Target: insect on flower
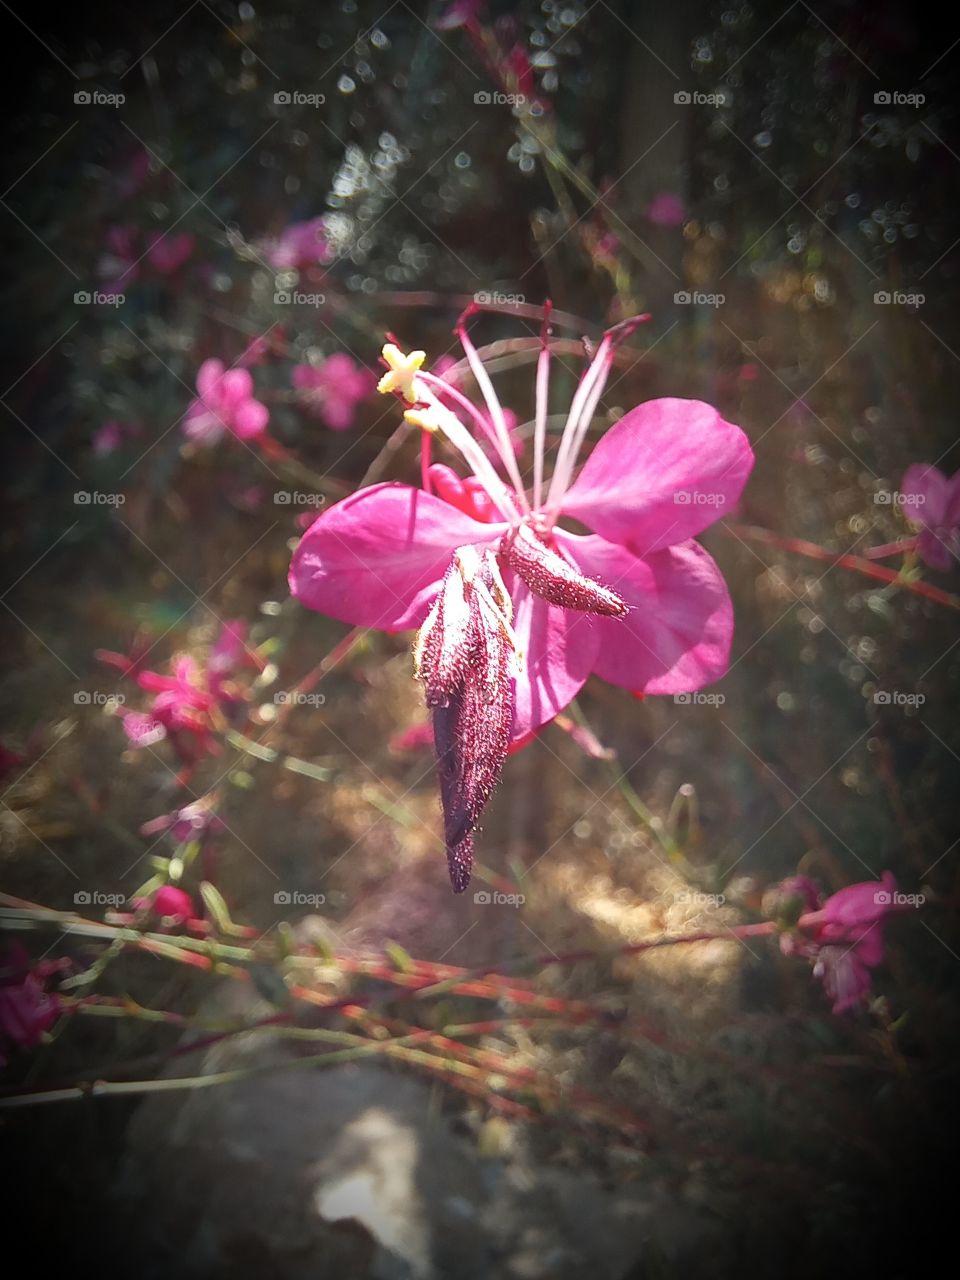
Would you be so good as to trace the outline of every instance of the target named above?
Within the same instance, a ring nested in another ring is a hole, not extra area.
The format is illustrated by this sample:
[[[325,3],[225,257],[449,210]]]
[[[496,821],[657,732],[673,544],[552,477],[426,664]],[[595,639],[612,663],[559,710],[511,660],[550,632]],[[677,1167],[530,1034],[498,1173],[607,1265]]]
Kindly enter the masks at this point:
[[[422,488],[387,482],[360,491],[325,511],[306,532],[292,558],[290,590],[304,605],[354,625],[393,630],[419,628],[414,664],[433,717],[448,861],[454,890],[461,892],[470,880],[473,831],[501,773],[508,749],[520,745],[570,703],[591,673],[633,692],[664,694],[692,691],[720,677],[727,668],[732,632],[732,609],[723,577],[694,537],[737,501],[752,466],[753,454],[743,433],[702,402],[666,398],[635,407],[603,435],[578,473],[578,460],[612,366],[616,346],[641,323],[637,317],[606,332],[576,388],[548,481],[545,476],[551,346],[545,317],[537,366],[534,421],[530,476],[524,479],[500,400],[466,329],[464,316],[456,329],[486,408],[480,410],[456,387],[425,370],[422,350],[405,354],[391,341],[382,350],[387,370],[377,389],[402,399],[405,419],[423,432]],[[433,441],[442,441],[463,459],[467,475],[429,459]],[[594,530],[583,536],[560,525],[565,516]]]

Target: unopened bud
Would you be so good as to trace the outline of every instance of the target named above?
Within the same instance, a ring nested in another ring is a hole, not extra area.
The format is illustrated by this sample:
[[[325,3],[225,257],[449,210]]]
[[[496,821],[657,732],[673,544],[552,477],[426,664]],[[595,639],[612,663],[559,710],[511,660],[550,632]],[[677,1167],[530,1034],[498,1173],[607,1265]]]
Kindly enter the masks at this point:
[[[535,594],[551,603],[570,609],[611,617],[622,618],[628,613],[628,607],[620,596],[581,573],[534,535],[524,524],[502,536],[498,552],[503,564],[512,569]]]

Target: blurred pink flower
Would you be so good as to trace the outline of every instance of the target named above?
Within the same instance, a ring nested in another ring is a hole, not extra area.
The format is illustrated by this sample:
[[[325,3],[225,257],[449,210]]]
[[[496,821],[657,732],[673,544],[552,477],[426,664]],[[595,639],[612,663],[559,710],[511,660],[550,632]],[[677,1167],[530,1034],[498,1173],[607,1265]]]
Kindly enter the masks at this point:
[[[140,434],[140,428],[134,425],[117,420],[111,420],[104,423],[94,432],[91,443],[94,454],[101,457],[109,456],[122,446],[127,440]]]
[[[169,832],[176,843],[183,843],[189,840],[202,840],[207,834],[224,829],[225,824],[211,808],[199,802],[194,802],[170,813],[162,815],[141,825],[139,833],[148,836]]]
[[[59,1003],[56,996],[46,993],[36,970],[32,969],[29,955],[19,943],[9,944],[0,962],[0,1066],[7,1065],[9,1048],[32,1049],[40,1043],[43,1033],[51,1027],[59,1015]]]
[[[26,762],[26,757],[20,753],[7,747],[0,741],[0,780],[4,779],[7,775],[13,772],[20,767]]]
[[[901,497],[906,517],[920,530],[917,542],[918,553],[931,568],[947,571],[960,556],[960,470],[949,478],[935,466],[916,463],[907,469],[901,483]]]
[[[318,418],[334,431],[347,430],[353,425],[357,403],[372,393],[377,381],[370,372],[354,362],[348,354],[337,353],[330,356],[319,366],[307,365],[296,365],[292,372],[292,382],[298,393],[298,401],[310,415]]]
[[[645,211],[647,219],[656,225],[664,227],[675,227],[681,225],[687,217],[686,207],[678,195],[668,192],[661,192],[655,196]]]
[[[451,30],[466,26],[476,26],[479,15],[485,6],[485,0],[454,0],[440,17],[433,24],[438,30]]]
[[[334,257],[326,226],[326,219],[322,215],[312,219],[288,225],[280,235],[265,242],[263,248],[266,259],[276,270],[292,270],[328,263]]]
[[[222,361],[216,358],[207,360],[200,366],[196,381],[198,396],[187,409],[183,423],[184,434],[194,442],[207,445],[215,444],[227,430],[241,441],[255,439],[263,435],[269,421],[269,412],[266,406],[254,398],[252,377],[248,370],[239,368],[226,370]]]
[[[836,1014],[861,1005],[871,990],[870,970],[883,962],[883,926],[888,916],[903,909],[897,899],[897,883],[892,873],[886,870],[879,880],[856,883],[833,894],[818,908],[818,886],[807,877],[794,877],[778,886],[781,893],[794,887],[810,910],[799,918],[798,930],[781,934],[781,948],[785,953],[802,955],[812,961],[814,975],[822,982]]]
[[[194,916],[193,903],[189,894],[176,886],[164,885],[155,891],[150,898],[136,901],[134,905],[139,908],[149,906],[157,915],[171,919],[173,923],[184,924]]]
[[[190,232],[173,235],[166,233],[157,233],[147,240],[146,258],[150,266],[163,275],[169,274],[177,270],[193,255],[196,245],[195,237]]]
[[[139,234],[137,227],[131,224],[110,226],[107,230],[105,237],[105,249],[97,264],[97,274],[105,283],[105,292],[121,293],[140,276],[139,254],[137,244]]]

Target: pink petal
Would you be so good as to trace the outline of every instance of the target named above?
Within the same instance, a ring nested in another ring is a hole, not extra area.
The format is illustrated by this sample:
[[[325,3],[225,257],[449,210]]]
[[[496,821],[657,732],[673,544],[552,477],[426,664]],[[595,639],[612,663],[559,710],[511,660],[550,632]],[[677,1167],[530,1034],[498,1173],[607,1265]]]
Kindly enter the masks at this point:
[[[919,533],[918,549],[922,559],[932,568],[942,571],[948,571],[953,565],[953,556],[949,544],[944,537],[932,530],[924,529]]]
[[[236,408],[252,397],[253,393],[253,379],[248,369],[242,368],[235,368],[224,373],[220,382],[219,393],[223,407],[227,410]]]
[[[727,670],[733,630],[732,607],[725,581],[710,555],[693,540],[640,559],[626,549],[597,536],[582,537],[562,533],[559,540],[588,575],[619,593],[631,609],[625,619],[597,618],[599,648],[593,671],[612,684],[652,695],[693,691],[721,677]]]
[[[940,525],[945,522],[946,511],[951,494],[951,486],[946,477],[937,467],[926,464],[912,464],[906,471],[901,482],[901,492],[905,515],[914,523],[928,527]]]
[[[217,400],[219,393],[220,383],[224,373],[224,366],[222,361],[214,357],[203,362],[197,374],[196,384],[200,398],[210,404]]]
[[[753,464],[753,453],[745,434],[737,427],[725,421],[711,405],[698,401],[668,398],[647,402],[630,411],[600,439],[563,501],[563,512],[578,518],[609,541],[632,545],[642,554],[685,541],[714,522],[738,500]]]
[[[187,438],[195,442],[203,444],[213,444],[222,436],[225,429],[223,423],[218,416],[208,410],[202,400],[196,400],[189,406],[183,422],[183,431]]]
[[[309,365],[298,365],[293,368],[291,378],[294,387],[301,390],[312,390],[323,384],[319,370]]]
[[[347,430],[353,425],[355,410],[353,401],[342,397],[334,390],[319,408],[318,412],[320,417],[327,427],[335,431],[342,431]]]
[[[269,410],[264,404],[254,399],[249,399],[236,408],[232,417],[232,429],[234,434],[241,439],[250,439],[262,434],[269,422]]]
[[[595,619],[589,615],[568,610],[548,603],[531,592],[514,574],[507,572],[504,577],[514,605],[513,628],[524,651],[524,666],[514,680],[515,698],[511,741],[516,742],[551,720],[570,703],[583,686],[597,658],[599,635]]]
[[[305,533],[292,558],[289,578],[291,593],[306,606],[352,625],[397,630],[419,626],[427,613],[455,548],[468,544],[492,542],[504,531],[505,525],[480,524],[434,496],[402,484],[384,483],[360,491],[323,513]]]
[[[947,481],[947,497],[943,519],[945,524],[953,528],[960,526],[960,471],[958,471]]]

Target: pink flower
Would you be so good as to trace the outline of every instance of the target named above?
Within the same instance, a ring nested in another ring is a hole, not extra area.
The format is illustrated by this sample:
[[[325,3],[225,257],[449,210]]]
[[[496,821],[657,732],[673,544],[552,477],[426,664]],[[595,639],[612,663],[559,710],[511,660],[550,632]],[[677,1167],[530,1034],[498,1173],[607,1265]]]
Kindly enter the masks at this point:
[[[170,813],[162,815],[143,824],[140,828],[140,833],[147,836],[169,832],[176,843],[181,843],[194,840],[203,840],[208,834],[224,829],[224,823],[211,808],[199,802],[194,802]]]
[[[647,219],[657,225],[665,227],[675,227],[683,224],[687,216],[686,208],[680,197],[673,193],[667,192],[662,192],[656,195],[646,210]]]
[[[354,625],[393,630],[421,627],[415,655],[434,719],[450,866],[455,889],[462,890],[469,880],[470,834],[496,780],[509,744],[525,738],[569,704],[591,673],[625,689],[664,694],[695,690],[725,674],[733,630],[727,586],[712,559],[693,538],[737,501],[753,463],[745,435],[702,402],[666,398],[636,407],[603,436],[577,475],[576,464],[611,367],[615,345],[640,322],[634,319],[605,334],[575,393],[549,483],[543,480],[550,350],[545,335],[537,369],[532,486],[522,480],[500,403],[462,322],[458,330],[473,374],[486,402],[487,416],[448,384],[421,369],[423,352],[405,356],[391,343],[383,349],[389,369],[378,389],[403,397],[407,420],[459,451],[470,473],[458,493],[455,472],[433,493],[394,483],[373,485],[336,504],[314,522],[293,554],[290,591],[307,606]],[[502,480],[474,436],[445,402],[451,394],[463,419],[494,441],[506,481]],[[561,516],[582,522],[594,532],[583,536],[560,526]],[[482,511],[469,484],[482,490],[486,505]]]
[[[880,964],[883,958],[883,925],[890,914],[903,910],[897,899],[897,883],[892,873],[886,870],[878,881],[859,882],[834,893],[817,910],[817,886],[806,877],[795,877],[779,886],[780,891],[787,893],[792,886],[811,910],[798,920],[798,931],[781,935],[781,948],[785,953],[804,955],[813,962],[813,975],[822,981],[835,1013],[844,1012],[861,1005],[871,990],[870,969]]]
[[[23,1049],[35,1048],[41,1041],[44,1032],[52,1026],[59,1014],[59,1003],[56,997],[45,992],[41,980],[30,966],[30,956],[20,944],[10,944],[0,964],[0,1067],[8,1061],[7,1050],[13,1046]]]
[[[252,377],[247,369],[236,368],[227,370],[219,359],[208,359],[201,365],[197,375],[198,397],[188,407],[183,424],[184,433],[190,440],[207,445],[216,443],[226,430],[241,440],[252,440],[263,436],[269,421],[269,412],[266,406],[254,398]]]
[[[461,27],[476,27],[480,12],[485,8],[485,0],[454,0],[447,9],[433,24],[438,30],[452,30]]]
[[[121,293],[140,276],[139,252],[137,247],[138,231],[136,226],[128,224],[108,227],[105,237],[105,249],[97,265],[97,274],[108,283],[105,288],[107,292]]]
[[[326,220],[322,215],[309,220],[288,225],[279,237],[266,241],[264,252],[268,262],[277,270],[294,270],[332,261],[333,253],[326,227]]]
[[[917,545],[920,555],[930,567],[940,570],[949,570],[954,560],[960,557],[960,470],[949,479],[933,465],[915,464],[908,468],[901,483],[901,494],[908,519],[920,529]]]
[[[111,420],[102,424],[93,435],[92,440],[93,452],[98,456],[108,456],[120,448],[129,435],[135,434],[134,430],[120,421]]]
[[[345,431],[353,425],[357,403],[374,391],[375,380],[371,374],[353,361],[349,355],[337,353],[330,356],[319,366],[307,365],[296,365],[292,372],[293,385],[297,390],[299,400],[307,412],[323,421],[332,431]]]
[[[167,233],[158,233],[148,238],[146,256],[150,266],[163,275],[170,274],[180,268],[193,254],[196,244],[195,237],[189,233],[174,235]]]
[[[193,658],[182,656],[173,661],[173,674],[168,676],[152,671],[142,671],[136,679],[140,687],[155,695],[149,712],[139,712],[125,709],[121,711],[124,729],[132,746],[139,748],[148,747],[170,737],[182,757],[190,760],[215,749],[212,737],[213,720],[217,706],[217,699],[209,689],[203,673]]]
[[[164,885],[157,889],[148,899],[136,899],[133,905],[139,909],[149,908],[159,916],[170,919],[172,923],[183,924],[194,917],[193,904],[189,894],[176,886]]]

